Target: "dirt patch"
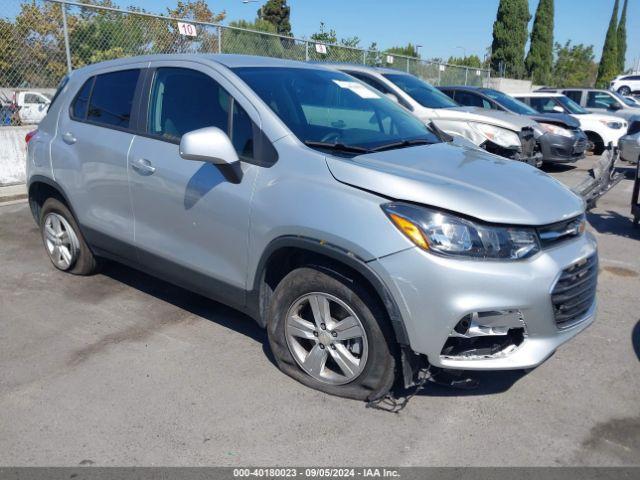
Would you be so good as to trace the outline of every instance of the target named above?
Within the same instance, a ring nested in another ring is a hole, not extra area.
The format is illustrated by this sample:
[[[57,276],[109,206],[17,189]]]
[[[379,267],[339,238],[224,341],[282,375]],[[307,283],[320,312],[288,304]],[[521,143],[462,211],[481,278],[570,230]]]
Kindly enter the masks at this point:
[[[604,266],[602,270],[616,276],[623,277],[636,277],[639,275],[636,271],[622,267],[610,266]]]
[[[640,417],[628,417],[626,418],[616,418],[596,424],[591,430],[589,436],[582,443],[582,447],[589,450],[601,452],[606,452],[617,457],[623,462],[627,464],[637,464],[638,458],[640,458]]]

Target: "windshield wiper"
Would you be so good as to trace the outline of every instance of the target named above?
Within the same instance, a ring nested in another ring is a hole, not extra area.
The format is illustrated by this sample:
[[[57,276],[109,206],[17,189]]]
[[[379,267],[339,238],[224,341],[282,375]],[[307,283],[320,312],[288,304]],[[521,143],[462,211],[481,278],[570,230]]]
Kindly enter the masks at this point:
[[[385,144],[374,148],[369,151],[376,152],[395,149],[402,148],[419,145],[433,144],[435,142],[425,139],[415,139],[411,140],[404,140],[396,142]]]
[[[305,141],[303,142],[306,146],[318,148],[323,148],[331,150],[344,152],[351,153],[368,153],[372,151],[366,148],[350,145],[339,143],[333,143],[314,141]]]

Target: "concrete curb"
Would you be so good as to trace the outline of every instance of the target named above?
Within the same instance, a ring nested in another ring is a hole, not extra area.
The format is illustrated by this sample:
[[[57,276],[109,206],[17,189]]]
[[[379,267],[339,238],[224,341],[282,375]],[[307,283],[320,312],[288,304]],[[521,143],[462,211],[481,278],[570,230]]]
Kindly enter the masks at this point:
[[[25,184],[17,184],[19,185],[4,186],[0,186],[0,204],[4,204],[10,202],[22,201],[27,199],[27,190]]]

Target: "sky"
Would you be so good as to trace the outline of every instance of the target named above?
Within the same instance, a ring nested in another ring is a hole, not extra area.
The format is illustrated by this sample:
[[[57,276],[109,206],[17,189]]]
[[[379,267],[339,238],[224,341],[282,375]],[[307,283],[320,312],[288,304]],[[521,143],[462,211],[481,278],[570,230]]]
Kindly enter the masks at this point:
[[[295,37],[308,37],[318,30],[321,20],[328,27],[336,30],[338,38],[356,36],[361,39],[361,46],[367,47],[375,41],[380,49],[410,43],[422,45],[421,56],[428,59],[475,54],[482,58],[491,44],[493,23],[496,15],[499,0],[289,0],[292,27]],[[564,44],[568,40],[593,46],[597,62],[599,60],[613,6],[614,0],[555,0],[554,41]],[[627,68],[632,67],[640,57],[640,0],[630,0],[627,15]],[[239,19],[254,20],[257,9],[264,1],[245,3],[241,0],[206,0],[210,7],[215,13],[226,9],[227,17],[224,23]],[[133,4],[155,13],[165,13],[167,6],[175,5],[176,0],[115,0],[122,7]],[[529,0],[529,8],[532,15],[531,27],[538,0]],[[12,16],[13,12],[7,11],[4,15]]]

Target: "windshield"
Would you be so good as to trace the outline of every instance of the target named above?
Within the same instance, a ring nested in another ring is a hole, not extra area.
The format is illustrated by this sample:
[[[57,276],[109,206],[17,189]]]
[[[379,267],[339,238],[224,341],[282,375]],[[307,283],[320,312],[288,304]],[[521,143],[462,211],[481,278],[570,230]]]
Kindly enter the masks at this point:
[[[566,96],[562,95],[564,96],[553,97],[572,114],[588,114],[590,113],[578,104]]]
[[[428,108],[450,108],[460,106],[444,93],[427,83],[414,76],[405,74],[392,74],[383,74],[383,76],[389,80],[410,96],[421,105]]]
[[[341,72],[309,68],[255,67],[240,67],[232,69],[273,111],[286,125],[299,140],[315,148],[342,147],[331,150],[342,155],[353,155],[391,144],[398,144],[397,149],[406,146],[403,142],[438,143],[440,139],[421,122],[395,103],[368,86]]]
[[[512,112],[524,115],[528,115],[537,114],[538,112],[524,103],[506,94],[496,90],[484,89],[483,88],[482,92],[489,97],[497,101],[501,105]]]
[[[632,99],[625,97],[621,95],[616,92],[611,92],[615,97],[627,105],[633,107],[638,107],[638,104]]]

